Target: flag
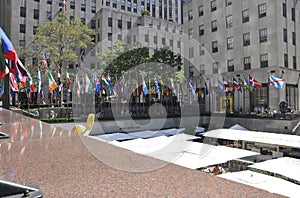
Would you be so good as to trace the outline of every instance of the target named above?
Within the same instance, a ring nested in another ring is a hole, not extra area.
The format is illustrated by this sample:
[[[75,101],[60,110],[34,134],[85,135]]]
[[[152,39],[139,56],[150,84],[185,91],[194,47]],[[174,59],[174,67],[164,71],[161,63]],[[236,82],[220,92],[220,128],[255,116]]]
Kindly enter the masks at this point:
[[[0,34],[1,42],[2,52],[5,59],[12,60],[13,62],[17,62],[18,61],[18,57],[16,52],[11,42],[5,33],[2,29],[1,27],[0,30]]]
[[[80,92],[81,88],[80,81],[78,73],[76,75],[76,89],[77,97],[80,98]]]
[[[255,79],[250,75],[249,76],[250,85],[254,88],[262,88],[263,87],[262,84]]]
[[[253,88],[250,84],[248,79],[244,76],[244,85],[243,83],[244,88],[245,88],[250,91],[253,91]]]
[[[102,73],[101,80],[105,85],[109,87],[109,84],[104,75]]]
[[[63,5],[64,3],[64,11],[67,11],[67,0],[64,0]]]
[[[155,90],[157,94],[160,94],[160,90],[158,82],[155,76],[154,78]]]
[[[239,86],[239,84],[237,80],[233,77],[233,88],[234,90],[238,90]]]
[[[71,82],[71,81],[68,71],[66,74],[67,82],[67,86],[68,92],[70,92]]]
[[[205,94],[208,95],[209,93],[209,88],[205,80]]]
[[[0,95],[1,97],[4,93],[4,80],[1,80],[1,86]]]
[[[95,91],[97,94],[98,96],[100,94],[101,86],[101,84],[99,82],[98,77],[97,79],[96,74],[94,74],[94,81]]]
[[[218,91],[222,94],[224,94],[225,93],[224,88],[224,87],[223,83],[219,80],[218,81]]]
[[[238,91],[241,91],[246,88],[244,86],[244,81],[240,78],[239,77],[238,82],[239,86]]]
[[[44,73],[48,73],[48,60],[45,53],[43,55],[43,59],[42,63],[44,68],[42,69],[44,69]]]
[[[49,92],[51,92],[57,88],[58,88],[58,86],[55,81],[50,71],[48,71],[49,86]]]
[[[147,95],[148,93],[148,89],[143,76],[142,75],[142,79],[143,89],[144,95]]]
[[[276,77],[270,74],[269,73],[268,80],[268,84],[277,88],[283,88],[284,82],[284,80]]]
[[[40,69],[38,67],[38,93],[41,93],[41,89],[42,91],[41,86],[42,81],[41,76]]]
[[[227,80],[228,84],[228,91],[233,91],[234,89],[234,84],[232,80],[230,79]]]
[[[87,74],[85,74],[85,93],[92,93],[92,85]]]
[[[228,87],[228,83],[223,77],[223,84],[224,92],[227,92],[229,90]]]
[[[34,84],[32,80],[32,77],[29,78],[30,92],[34,92]]]
[[[8,74],[10,75],[10,83],[12,91],[17,92],[19,89],[18,85],[15,79],[15,77],[13,73]]]
[[[84,57],[84,51],[83,49],[80,55],[80,61],[79,59],[80,66],[82,70],[85,70],[85,66]]]
[[[0,47],[0,80],[6,76],[9,72],[9,70],[7,66],[6,65],[4,58],[4,56],[2,51],[2,47]],[[2,46],[2,40],[0,35],[0,46]]]
[[[215,87],[214,86],[215,82],[214,84],[215,79],[214,78],[212,83],[209,79],[209,90],[211,95],[215,94],[214,93],[214,92]]]
[[[188,84],[190,88],[190,91],[191,89],[194,96],[196,95],[196,90],[194,86],[192,84],[190,80],[189,83],[190,84]]]
[[[114,90],[113,85],[109,74],[108,72],[107,81],[109,85],[110,95],[115,95],[116,97],[116,94]]]

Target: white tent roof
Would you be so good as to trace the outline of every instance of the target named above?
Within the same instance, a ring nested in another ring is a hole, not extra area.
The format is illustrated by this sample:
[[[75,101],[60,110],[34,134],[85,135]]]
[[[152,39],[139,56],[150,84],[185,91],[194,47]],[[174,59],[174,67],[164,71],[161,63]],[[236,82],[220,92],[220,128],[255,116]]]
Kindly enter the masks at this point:
[[[197,137],[185,134],[180,134],[172,136],[163,136],[145,139],[135,139],[121,142],[117,141],[110,142],[115,145],[132,151],[138,153],[142,154],[163,160],[172,163],[183,166],[188,168],[195,169],[212,165],[219,164],[226,162],[230,160],[260,154],[255,152],[223,146],[214,146],[206,144],[190,141],[188,141]]]
[[[273,173],[279,174],[295,180],[300,181],[300,159],[285,157],[281,157],[283,158],[280,158],[269,160],[263,162],[257,163],[254,164],[249,166],[250,167],[266,171]]]
[[[247,129],[242,126],[238,124],[236,124],[234,125],[228,129],[241,130],[249,130]]]
[[[275,193],[289,197],[299,197],[300,187],[300,186],[291,182],[278,178],[254,172],[247,170],[248,171],[243,171],[239,172],[229,173],[218,175],[218,177],[220,177],[234,181],[248,185],[265,190],[266,190],[272,193]]]
[[[208,132],[204,134],[204,136],[209,137],[225,139],[232,140],[242,140],[246,141],[263,143],[268,144],[269,144],[292,147],[296,148],[300,148],[300,136],[272,133],[263,132],[249,131],[240,130],[224,129],[215,129],[217,130],[208,131]]]

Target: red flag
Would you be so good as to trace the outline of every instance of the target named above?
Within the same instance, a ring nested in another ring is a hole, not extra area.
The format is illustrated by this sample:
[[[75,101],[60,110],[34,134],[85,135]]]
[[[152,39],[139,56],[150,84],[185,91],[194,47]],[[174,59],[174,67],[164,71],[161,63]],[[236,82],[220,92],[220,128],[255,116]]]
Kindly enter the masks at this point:
[[[263,87],[262,84],[255,79],[250,75],[249,74],[249,78],[250,84],[251,86],[257,88],[262,88]]]
[[[11,60],[15,62],[16,62],[18,61],[18,57],[16,52],[11,42],[5,33],[2,29],[1,27],[0,30],[0,36],[2,40],[2,47],[1,45],[2,49],[2,50],[4,57],[5,58],[9,60]]]

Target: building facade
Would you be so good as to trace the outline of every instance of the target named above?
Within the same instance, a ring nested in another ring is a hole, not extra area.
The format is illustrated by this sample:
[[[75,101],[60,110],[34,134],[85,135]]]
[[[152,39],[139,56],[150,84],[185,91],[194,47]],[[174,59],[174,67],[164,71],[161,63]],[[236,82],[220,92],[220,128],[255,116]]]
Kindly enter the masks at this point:
[[[205,82],[216,87],[218,86],[218,81],[225,82],[232,82],[233,78],[238,79],[249,79],[249,75],[263,84],[263,88],[256,88],[252,91],[230,92],[223,94],[210,94],[205,96],[206,107],[219,112],[241,110],[245,112],[249,112],[258,111],[259,107],[274,109],[279,109],[278,104],[282,101],[287,101],[293,110],[299,110],[299,90],[300,56],[299,52],[300,40],[298,40],[300,27],[299,20],[300,3],[298,1],[246,0],[241,1],[225,0],[212,0],[208,1],[200,0],[185,2],[183,8],[183,17],[185,34],[188,38],[185,47],[186,56],[189,61],[185,65],[185,70],[187,75],[192,78],[200,78],[203,86]],[[282,89],[268,86],[268,74],[284,79],[285,83]]]

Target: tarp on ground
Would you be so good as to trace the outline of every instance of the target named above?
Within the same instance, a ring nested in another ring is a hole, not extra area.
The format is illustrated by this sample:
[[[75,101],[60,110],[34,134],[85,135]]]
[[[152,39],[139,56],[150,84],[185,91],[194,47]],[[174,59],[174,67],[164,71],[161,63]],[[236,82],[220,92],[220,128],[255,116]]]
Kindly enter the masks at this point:
[[[300,191],[300,186],[294,183],[278,178],[272,176],[266,175],[248,170],[244,171],[229,173],[218,175],[218,177],[224,178],[233,181],[248,185],[268,191],[272,193],[276,193],[288,197],[299,197],[298,191],[299,193]]]
[[[293,158],[287,157],[284,157],[280,158],[269,160],[251,165],[249,167],[261,170],[267,171],[273,173],[279,174],[298,181],[300,182],[300,159]]]

